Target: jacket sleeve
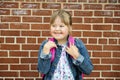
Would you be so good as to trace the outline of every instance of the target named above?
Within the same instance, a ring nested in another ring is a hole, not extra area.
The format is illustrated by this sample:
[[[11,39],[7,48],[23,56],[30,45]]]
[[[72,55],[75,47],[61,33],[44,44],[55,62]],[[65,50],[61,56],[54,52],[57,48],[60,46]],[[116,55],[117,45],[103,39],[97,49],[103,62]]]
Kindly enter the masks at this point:
[[[83,73],[88,75],[92,72],[93,68],[93,65],[91,61],[87,50],[85,46],[81,40],[79,39],[75,39],[75,46],[76,44],[79,51],[80,55],[76,60],[74,58],[73,61],[73,65],[74,63],[76,67]]]
[[[43,52],[43,48],[45,44],[47,41],[46,39],[41,45],[38,53],[38,67],[37,67],[39,72],[42,72],[40,73],[45,74],[49,71],[51,63],[50,61],[51,57],[50,53],[47,55],[46,56]]]

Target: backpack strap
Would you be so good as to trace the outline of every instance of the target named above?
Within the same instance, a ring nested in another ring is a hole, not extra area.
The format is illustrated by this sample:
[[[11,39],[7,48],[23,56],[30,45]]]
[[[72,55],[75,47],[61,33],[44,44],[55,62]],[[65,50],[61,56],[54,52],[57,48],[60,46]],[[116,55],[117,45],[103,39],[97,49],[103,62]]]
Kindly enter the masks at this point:
[[[70,46],[70,44],[74,44],[75,42],[73,41],[75,41],[73,37],[71,36],[69,36],[68,41],[69,42],[68,46]]]
[[[51,61],[52,63],[55,57],[55,48],[54,47],[50,49],[51,55],[52,53]],[[49,41],[53,41],[54,43],[54,38],[49,38]]]

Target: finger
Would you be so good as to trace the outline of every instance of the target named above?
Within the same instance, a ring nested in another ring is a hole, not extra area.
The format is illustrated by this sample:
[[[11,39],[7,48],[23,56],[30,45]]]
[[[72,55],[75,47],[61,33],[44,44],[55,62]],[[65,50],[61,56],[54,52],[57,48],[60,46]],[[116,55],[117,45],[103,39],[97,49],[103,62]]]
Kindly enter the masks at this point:
[[[70,48],[72,45],[70,41],[69,46]]]
[[[53,42],[54,47],[57,48],[57,45]]]
[[[70,41],[70,46],[74,46],[75,45],[71,42]]]

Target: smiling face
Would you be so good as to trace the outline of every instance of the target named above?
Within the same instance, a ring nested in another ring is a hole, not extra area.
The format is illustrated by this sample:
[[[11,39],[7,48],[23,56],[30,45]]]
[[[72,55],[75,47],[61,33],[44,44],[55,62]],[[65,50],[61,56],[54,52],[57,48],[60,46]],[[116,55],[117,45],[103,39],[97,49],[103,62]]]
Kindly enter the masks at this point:
[[[68,35],[72,34],[71,33],[72,19],[70,14],[68,14],[70,13],[64,10],[56,10],[52,15],[50,19],[50,25],[51,27],[50,28],[52,37],[53,37],[59,42],[57,43],[62,43],[62,44],[66,42],[67,40]]]
[[[70,29],[67,25],[64,24],[59,16],[57,16],[53,24],[51,24],[51,30],[50,28],[52,37],[53,37],[57,40],[58,40],[59,43],[60,41],[64,43],[65,42],[67,41],[67,36],[69,35]]]

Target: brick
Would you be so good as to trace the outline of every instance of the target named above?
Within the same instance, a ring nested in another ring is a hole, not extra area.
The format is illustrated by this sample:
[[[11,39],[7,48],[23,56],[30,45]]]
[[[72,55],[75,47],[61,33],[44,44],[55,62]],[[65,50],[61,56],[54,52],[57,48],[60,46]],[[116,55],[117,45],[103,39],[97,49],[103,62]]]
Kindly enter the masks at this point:
[[[74,11],[74,16],[92,16],[93,14],[93,12],[91,11]]]
[[[120,35],[120,33],[118,32],[104,32],[103,35],[105,37],[119,37]]]
[[[117,44],[117,39],[109,39],[109,44]]]
[[[0,76],[3,77],[18,77],[19,73],[14,71],[0,71]]]
[[[72,36],[80,37],[81,36],[81,32],[79,31],[72,31]]]
[[[24,22],[36,22],[37,24],[37,22],[41,23],[42,21],[42,17],[23,17],[22,20]]]
[[[31,65],[31,70],[36,70],[37,69],[37,65]]]
[[[120,56],[119,52],[113,52],[113,57],[120,57]]]
[[[17,58],[0,58],[0,64],[4,64],[7,63],[5,64],[9,63],[7,64],[19,63],[19,59]]]
[[[12,15],[31,15],[31,11],[29,10],[12,10]]]
[[[105,18],[105,23],[120,23],[120,18]]]
[[[39,73],[37,72],[25,71],[23,72],[22,70],[20,73],[20,77],[38,77],[39,75]]]
[[[120,25],[113,25],[113,30],[120,30]]]
[[[99,78],[95,79],[98,80],[107,80],[107,79]],[[109,80],[115,80],[113,79],[108,79]]]
[[[22,36],[40,36],[40,31],[23,31],[21,32]]]
[[[48,31],[42,31],[42,36],[47,36],[45,37],[50,36],[51,36],[50,32]]]
[[[7,57],[8,55],[7,51],[0,51],[0,57]]]
[[[15,80],[12,78],[5,78],[5,80]]]
[[[16,2],[19,1],[17,2],[22,1],[23,2],[25,0],[15,0]]]
[[[100,45],[86,45],[87,49],[90,50],[102,50],[102,46]]]
[[[15,80],[24,80],[24,78],[15,78]]]
[[[9,25],[6,23],[0,23],[0,29],[9,29]]]
[[[74,17],[72,19],[73,23],[82,23],[82,18]]]
[[[17,23],[11,23],[10,25],[10,29],[19,29],[17,30],[24,29],[25,30],[26,29],[30,29],[30,25],[29,24]]]
[[[68,0],[68,2],[77,2],[77,0]]]
[[[107,3],[107,0],[98,0],[99,3]]]
[[[38,43],[42,43],[45,39],[46,38],[38,38]]]
[[[84,22],[87,23],[103,23],[103,19],[101,18],[84,18]]]
[[[29,70],[29,65],[23,65],[19,64],[21,65],[10,65],[10,70]]]
[[[33,9],[39,9],[40,7],[40,3],[21,3],[20,6],[20,8],[24,8]]]
[[[111,70],[111,66],[109,65],[94,65],[94,70]]]
[[[40,30],[46,30],[50,29],[50,25],[48,24],[31,24],[32,31],[33,29]]]
[[[116,70],[119,71],[120,69],[120,65],[112,65],[112,70]]]
[[[38,59],[36,58],[21,58],[21,63],[30,63],[28,64],[33,63],[37,63]]]
[[[34,80],[34,78],[25,78],[25,80]]]
[[[16,43],[25,43],[25,40],[27,39],[23,38],[18,38],[20,37],[16,38]]]
[[[114,16],[120,16],[120,11],[115,11],[114,14]]]
[[[2,30],[1,32],[1,36],[20,36],[20,31],[16,31],[8,30]]]
[[[97,3],[97,0],[89,0],[89,3]]]
[[[50,23],[50,17],[44,17],[44,18],[43,22],[46,23]]]
[[[85,24],[73,24],[72,26],[72,30],[91,30],[91,25]]]
[[[0,15],[10,15],[10,10],[6,9],[0,9]]]
[[[91,77],[99,77],[100,76],[100,72],[93,72],[89,75],[85,75],[86,78],[86,76]]]
[[[102,33],[100,32],[92,32],[86,31],[88,32],[84,31],[83,34],[84,37],[101,37],[102,35]]]
[[[120,77],[120,72],[102,72],[102,77]]]
[[[0,65],[0,70],[8,70],[8,65]]]
[[[108,51],[104,52],[100,52],[96,51],[95,53],[95,50],[92,54],[93,57],[111,57],[111,52],[106,52]]]
[[[16,2],[0,2],[0,8],[5,8],[3,9],[8,8],[18,8],[18,5],[20,5]]]
[[[47,2],[55,2],[57,0],[47,0]]]
[[[106,4],[104,7],[105,10],[120,10],[120,5],[118,4]]]
[[[9,54],[10,57],[28,57],[29,55],[30,54],[26,51],[10,51]]]
[[[78,2],[87,2],[87,0],[78,0]]]
[[[35,0],[38,2],[45,2],[45,0]]]
[[[120,43],[120,38],[119,40],[119,45]]]
[[[39,49],[39,45],[33,45],[35,44],[31,45],[27,44],[29,45],[22,45],[22,50],[38,50]]]
[[[12,16],[2,16],[1,18],[1,22],[20,22],[21,21],[20,17]]]
[[[120,51],[120,45],[104,45],[104,46],[103,50],[116,51]]]
[[[31,52],[30,53],[30,57],[38,57],[38,51],[33,51]]]
[[[36,78],[36,80],[43,80],[40,78]]]
[[[27,43],[36,43],[36,38],[27,38]]]
[[[33,11],[32,15],[36,15],[43,16],[50,16],[52,13],[52,11],[48,10],[33,10],[32,13]]]
[[[120,64],[120,59],[112,58],[104,58],[106,59],[102,59],[101,62],[103,64]]]
[[[60,9],[61,8],[61,4],[57,3],[43,3],[42,6],[43,9]]]
[[[4,37],[0,37],[0,43],[4,43]]]
[[[6,39],[6,43],[14,43],[14,41],[15,43],[14,38],[7,37]]]
[[[66,0],[57,0],[57,2],[66,2]]]
[[[89,39],[88,43],[92,44],[91,43],[93,44],[97,44],[97,39],[93,38],[89,38]]]
[[[108,0],[109,3],[117,3],[117,0]]]
[[[20,45],[14,44],[1,44],[1,50],[19,50],[20,49]]]
[[[111,11],[95,11],[94,14],[96,16],[107,16],[112,17],[113,16],[113,12]]]
[[[112,28],[112,26],[110,25],[93,25],[93,30],[111,30]]]
[[[81,4],[63,4],[63,8],[66,9],[81,9]]]
[[[100,4],[85,4],[83,5],[85,10],[102,10],[102,5]]]

